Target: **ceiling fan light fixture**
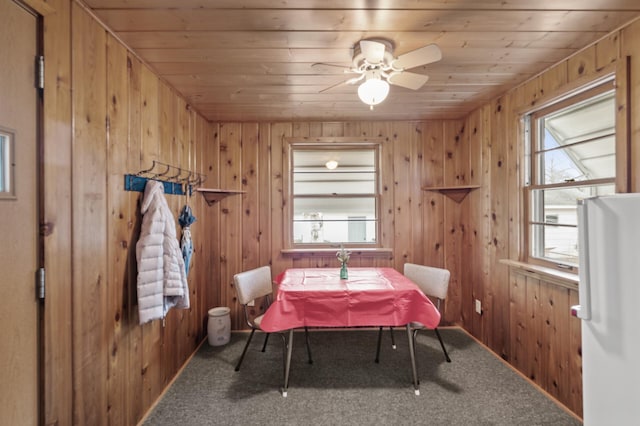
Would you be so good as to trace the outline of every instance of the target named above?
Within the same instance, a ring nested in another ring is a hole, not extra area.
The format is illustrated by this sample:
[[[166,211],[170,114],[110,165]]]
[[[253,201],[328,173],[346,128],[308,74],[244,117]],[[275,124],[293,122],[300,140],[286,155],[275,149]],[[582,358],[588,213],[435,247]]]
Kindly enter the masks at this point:
[[[373,110],[373,106],[378,104],[385,100],[389,92],[389,83],[381,78],[380,73],[375,70],[367,71],[366,81],[359,86],[358,91],[358,95],[361,101],[369,106]]]

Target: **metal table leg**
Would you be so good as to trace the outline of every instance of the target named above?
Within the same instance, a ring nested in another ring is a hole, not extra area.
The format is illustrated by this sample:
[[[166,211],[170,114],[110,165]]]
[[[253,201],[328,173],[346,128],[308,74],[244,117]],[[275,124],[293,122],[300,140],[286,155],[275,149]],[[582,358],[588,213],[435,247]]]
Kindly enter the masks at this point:
[[[285,366],[284,385],[282,391],[282,396],[287,397],[288,384],[290,368],[291,356],[292,352],[293,336],[293,329],[290,329],[289,333],[289,337],[287,346],[287,350]]]
[[[420,395],[419,384],[417,376],[415,357],[414,345],[412,333],[411,328],[409,323],[406,326],[409,345],[410,357],[412,366],[412,370],[414,386],[414,391],[416,395]]]

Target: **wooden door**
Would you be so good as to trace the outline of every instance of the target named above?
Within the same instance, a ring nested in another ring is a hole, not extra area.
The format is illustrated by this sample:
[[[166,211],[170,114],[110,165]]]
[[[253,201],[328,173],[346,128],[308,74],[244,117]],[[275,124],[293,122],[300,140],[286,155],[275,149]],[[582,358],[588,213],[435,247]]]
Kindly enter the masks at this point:
[[[0,288],[2,292],[0,311],[0,370],[2,374],[0,381],[0,423],[8,425],[37,425],[39,417],[39,334],[38,321],[39,303],[36,297],[36,274],[39,264],[38,195],[37,90],[35,86],[35,63],[38,31],[37,17],[11,0],[0,0],[0,126],[5,156],[9,161],[0,166],[5,177],[0,195]]]

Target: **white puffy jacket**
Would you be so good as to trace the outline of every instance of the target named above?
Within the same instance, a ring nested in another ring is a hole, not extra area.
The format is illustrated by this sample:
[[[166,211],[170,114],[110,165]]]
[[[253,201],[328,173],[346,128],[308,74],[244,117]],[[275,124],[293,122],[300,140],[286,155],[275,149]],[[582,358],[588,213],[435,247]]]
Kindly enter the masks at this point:
[[[175,220],[169,208],[165,197],[163,184],[159,181],[149,180],[146,185],[141,210],[143,217],[140,237],[136,245],[136,252],[138,268],[137,285],[139,315],[140,325],[155,319],[164,318],[171,307],[181,308],[185,309],[189,308],[189,290],[181,250],[176,235]]]

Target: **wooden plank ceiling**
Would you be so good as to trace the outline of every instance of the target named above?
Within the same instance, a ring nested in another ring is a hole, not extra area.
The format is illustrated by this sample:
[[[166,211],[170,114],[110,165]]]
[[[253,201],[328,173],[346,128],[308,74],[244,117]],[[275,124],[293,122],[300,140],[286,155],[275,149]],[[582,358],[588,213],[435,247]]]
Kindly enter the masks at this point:
[[[415,119],[458,118],[640,15],[640,0],[273,0],[85,0],[86,6],[141,58],[211,121],[411,120]],[[442,51],[442,60],[410,70],[429,75],[429,81],[418,91],[392,85],[388,98],[372,110],[357,99],[357,85],[341,85],[322,91],[353,76],[336,67],[311,65],[318,62],[350,66],[356,43],[366,38],[383,38],[393,42],[395,57],[434,42]]]

